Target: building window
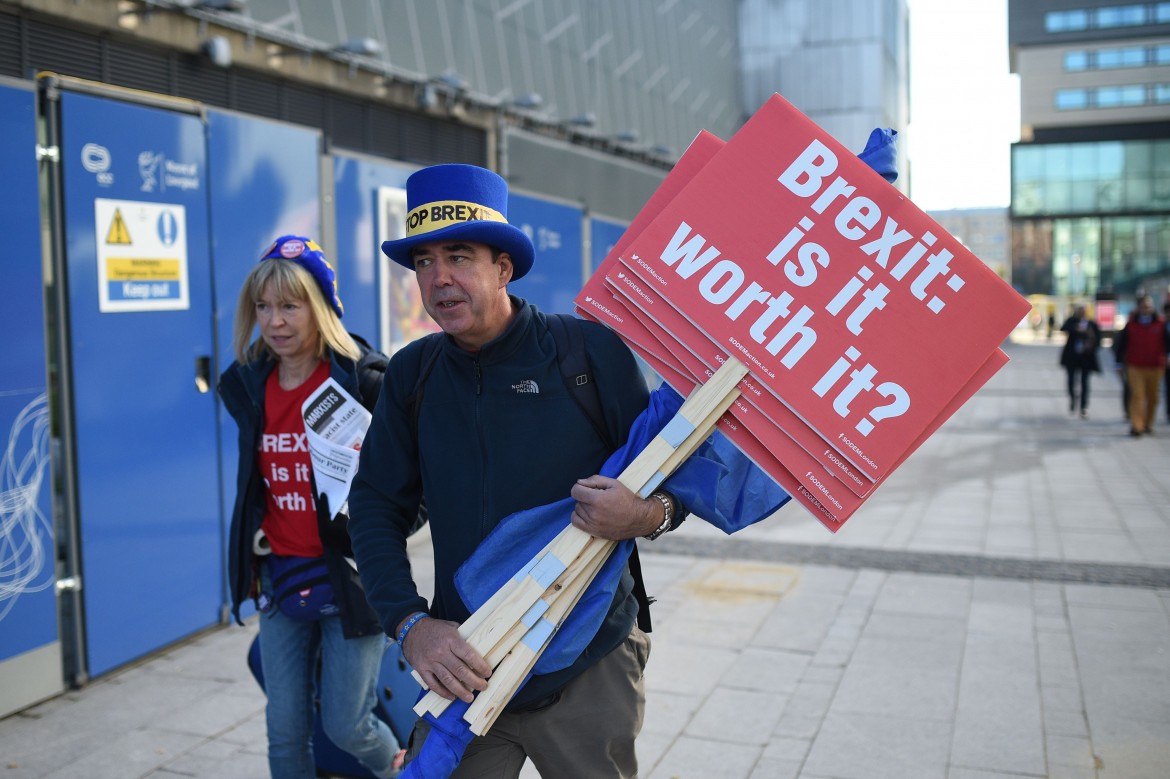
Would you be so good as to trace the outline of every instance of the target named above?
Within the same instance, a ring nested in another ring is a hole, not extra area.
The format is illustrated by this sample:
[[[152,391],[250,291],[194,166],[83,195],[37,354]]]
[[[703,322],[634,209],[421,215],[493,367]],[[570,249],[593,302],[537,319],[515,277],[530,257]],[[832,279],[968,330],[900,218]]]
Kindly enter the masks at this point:
[[[1054,11],[1046,13],[1044,17],[1045,31],[1049,33],[1059,33],[1092,29],[1104,29],[1170,23],[1170,2],[1160,2],[1153,4],[1134,4],[1085,9]]]
[[[1146,5],[1127,5],[1102,8],[1094,10],[1095,28],[1108,28],[1128,26],[1136,26],[1145,24],[1147,20]]]
[[[1161,44],[1147,47],[1139,46],[1104,48],[1093,50],[1070,50],[1063,55],[1063,67],[1066,72],[1074,72],[1147,67],[1151,65],[1161,65],[1170,64],[1170,45]]]
[[[1151,141],[1115,141],[1069,144],[1016,144],[1012,152],[1012,211],[1014,216],[1132,212],[1160,212],[1170,209],[1170,139]],[[1163,88],[1162,98],[1170,101],[1170,83]]]
[[[1145,66],[1146,62],[1145,47],[1126,47],[1124,48],[1104,48],[1096,52],[1096,66],[1100,69],[1129,68]]]
[[[1081,110],[1093,108],[1103,109],[1146,105],[1151,100],[1146,85],[1132,84],[1128,85],[1105,86],[1092,89],[1082,89],[1078,88],[1057,90],[1054,97],[1055,108],[1059,111]]]
[[[1089,52],[1083,51],[1071,51],[1064,54],[1064,70],[1072,72],[1077,71],[1083,71],[1089,69]]]
[[[1045,30],[1050,33],[1083,30],[1088,29],[1089,17],[1088,12],[1084,10],[1052,11],[1045,14]]]
[[[1146,91],[1143,85],[1128,85],[1126,86],[1117,86],[1099,87],[1094,92],[1094,105],[1099,108],[1109,108],[1142,105],[1146,103]]]
[[[1170,84],[1157,84],[1153,86],[1154,102],[1158,104],[1170,104]]]
[[[1088,108],[1088,92],[1084,89],[1063,89],[1057,91],[1055,95],[1055,106],[1057,110],[1079,110]]]

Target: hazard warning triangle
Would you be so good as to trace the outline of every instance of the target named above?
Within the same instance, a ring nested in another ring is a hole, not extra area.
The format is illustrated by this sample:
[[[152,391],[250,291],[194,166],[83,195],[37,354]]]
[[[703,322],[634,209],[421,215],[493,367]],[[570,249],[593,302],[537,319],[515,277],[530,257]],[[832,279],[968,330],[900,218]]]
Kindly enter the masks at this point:
[[[132,243],[130,235],[119,209],[115,209],[114,216],[106,238],[106,243],[113,245],[129,245]]]

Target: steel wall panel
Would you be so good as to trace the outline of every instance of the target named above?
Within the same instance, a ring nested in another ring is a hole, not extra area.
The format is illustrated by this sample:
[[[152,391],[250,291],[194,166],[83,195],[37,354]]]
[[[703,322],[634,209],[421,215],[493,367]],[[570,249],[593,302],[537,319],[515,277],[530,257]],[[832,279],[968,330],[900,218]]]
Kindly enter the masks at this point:
[[[589,224],[590,247],[589,254],[590,263],[586,275],[590,276],[598,268],[627,229],[628,223],[594,215],[590,215]]]
[[[509,222],[523,230],[532,240],[536,250],[536,259],[530,272],[523,278],[509,286],[510,291],[534,304],[542,311],[550,313],[572,313],[575,309],[573,300],[584,284],[583,237],[583,208],[512,191],[509,196],[508,213]]]
[[[6,303],[0,310],[0,327],[6,335],[5,367],[0,373],[0,691],[0,716],[62,688],[61,669],[36,680],[7,678],[8,661],[58,642],[55,558],[49,457],[44,300],[39,223],[34,94],[30,89],[0,86],[0,164],[0,212],[5,215]],[[12,700],[9,694],[18,689],[26,690],[25,700]]]
[[[405,203],[405,180],[415,167],[379,161],[371,158],[338,153],[333,155],[333,177],[337,254],[348,269],[349,288],[342,298],[346,306],[346,328],[359,334],[388,354],[416,337],[437,328],[421,309],[413,274],[389,262],[380,251],[381,241],[397,237],[404,228],[404,214],[388,210],[395,197]]]
[[[209,186],[213,232],[212,236],[218,351],[216,377],[232,362],[232,328],[240,286],[263,251],[281,234],[301,234],[321,241],[320,196],[320,132],[300,127],[226,112],[210,111],[208,117]],[[235,496],[238,429],[228,414],[220,413],[221,471],[224,487],[222,509],[225,539]],[[331,257],[337,270],[339,294],[347,310],[344,322],[349,325],[348,271]]]
[[[204,124],[197,117],[66,91],[61,96],[61,155],[64,184],[64,219],[71,344],[71,377],[75,399],[77,484],[88,666],[92,675],[100,674],[219,621],[223,576],[213,387],[197,385],[196,365],[213,354],[213,343]],[[161,280],[152,282],[139,266],[152,260],[124,259],[149,248],[160,259]]]

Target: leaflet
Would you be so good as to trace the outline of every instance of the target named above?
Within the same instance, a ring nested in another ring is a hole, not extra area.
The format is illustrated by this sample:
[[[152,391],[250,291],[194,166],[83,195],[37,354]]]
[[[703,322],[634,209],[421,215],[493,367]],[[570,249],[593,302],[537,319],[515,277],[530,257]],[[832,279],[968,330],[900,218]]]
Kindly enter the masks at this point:
[[[312,394],[302,407],[307,439],[318,496],[326,499],[331,519],[346,511],[348,493],[357,468],[360,449],[372,417],[363,406],[330,377]]]

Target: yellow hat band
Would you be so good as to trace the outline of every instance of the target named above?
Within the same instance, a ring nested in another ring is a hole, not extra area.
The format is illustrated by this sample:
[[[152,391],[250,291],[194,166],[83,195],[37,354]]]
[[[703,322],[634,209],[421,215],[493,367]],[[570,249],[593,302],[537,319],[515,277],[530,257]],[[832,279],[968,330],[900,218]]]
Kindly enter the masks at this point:
[[[507,219],[500,213],[486,206],[470,202],[449,200],[451,201],[436,201],[414,208],[407,214],[407,238],[421,235],[462,223],[477,221],[489,221],[507,223]]]

